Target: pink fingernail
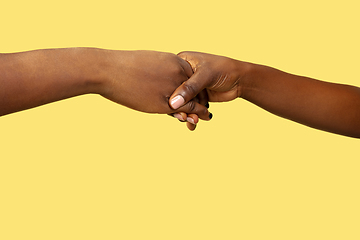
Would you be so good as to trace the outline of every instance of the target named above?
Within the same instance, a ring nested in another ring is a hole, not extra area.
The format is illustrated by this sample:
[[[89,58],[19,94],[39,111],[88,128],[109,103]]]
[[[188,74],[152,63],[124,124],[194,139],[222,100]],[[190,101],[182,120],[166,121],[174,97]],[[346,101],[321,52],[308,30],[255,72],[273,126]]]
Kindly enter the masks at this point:
[[[176,118],[181,121],[185,121],[183,118],[181,114],[177,113],[176,112],[173,116]]]
[[[183,97],[180,95],[175,96],[173,99],[172,99],[170,104],[173,109],[177,109],[183,105],[185,101]]]
[[[187,121],[195,125],[195,122],[192,118],[188,117],[187,116]]]

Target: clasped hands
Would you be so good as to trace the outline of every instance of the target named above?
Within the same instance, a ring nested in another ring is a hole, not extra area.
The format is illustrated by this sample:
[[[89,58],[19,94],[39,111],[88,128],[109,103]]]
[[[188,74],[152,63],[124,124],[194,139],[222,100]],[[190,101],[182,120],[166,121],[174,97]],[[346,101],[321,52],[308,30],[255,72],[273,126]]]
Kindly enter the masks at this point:
[[[213,116],[208,110],[208,102],[220,102],[229,101],[241,96],[241,90],[240,83],[244,76],[242,70],[246,70],[246,63],[225,57],[202,53],[194,52],[182,52],[177,55],[168,53],[149,51],[114,51],[112,55],[106,59],[113,64],[107,65],[107,72],[111,72],[111,76],[107,78],[107,83],[102,86],[100,94],[106,98],[125,106],[142,112],[151,113],[169,114],[177,118],[181,121],[187,121],[187,126],[190,130],[194,130],[196,125],[200,119],[209,121]],[[121,53],[121,57],[116,55]]]
[[[85,94],[93,93],[98,94],[117,103],[142,112],[168,114],[187,122],[188,129],[193,130],[200,119],[209,121],[213,115],[208,111],[208,102],[225,102],[240,97],[272,113],[317,129],[353,137],[360,137],[359,117],[360,101],[360,90],[355,86],[325,82],[310,78],[286,73],[270,67],[244,62],[221,56],[195,52],[183,52],[178,55],[152,51],[123,51],[88,48],[72,48],[68,49],[56,49],[38,50],[20,53],[0,54],[0,116]]]

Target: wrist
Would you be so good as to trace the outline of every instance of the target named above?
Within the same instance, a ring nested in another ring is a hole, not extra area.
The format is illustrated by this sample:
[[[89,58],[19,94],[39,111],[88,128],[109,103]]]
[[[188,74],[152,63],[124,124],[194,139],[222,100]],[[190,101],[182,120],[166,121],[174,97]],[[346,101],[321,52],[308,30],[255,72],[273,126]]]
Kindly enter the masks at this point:
[[[236,70],[238,81],[238,98],[246,98],[247,93],[251,87],[253,79],[254,73],[256,73],[258,65],[252,63],[235,60],[236,62]]]
[[[265,90],[269,84],[272,85],[273,84],[268,81],[279,78],[280,71],[274,68],[263,65],[248,63],[247,69],[243,79],[241,82],[241,98],[245,99],[252,102],[254,98],[261,96],[260,93],[264,93]]]
[[[79,75],[78,79],[82,89],[83,94],[90,94],[88,93],[100,94],[102,93],[107,81],[109,78],[109,69],[111,64],[108,58],[111,51],[109,50],[94,48],[77,48],[74,49],[76,57],[81,60],[77,62],[78,66],[77,65]]]

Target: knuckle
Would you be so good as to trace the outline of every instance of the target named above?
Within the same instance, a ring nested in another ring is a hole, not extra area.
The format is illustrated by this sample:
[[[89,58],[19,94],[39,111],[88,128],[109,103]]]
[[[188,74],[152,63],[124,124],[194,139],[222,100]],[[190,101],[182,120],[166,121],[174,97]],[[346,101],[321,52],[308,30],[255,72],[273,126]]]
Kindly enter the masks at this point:
[[[182,51],[177,54],[179,57],[180,57],[184,55],[188,54],[188,51]]]
[[[189,112],[193,112],[195,110],[196,106],[195,102],[194,101],[190,101],[188,104],[188,106]]]
[[[180,52],[176,55],[180,56],[186,53],[184,52],[186,51],[182,51]]]

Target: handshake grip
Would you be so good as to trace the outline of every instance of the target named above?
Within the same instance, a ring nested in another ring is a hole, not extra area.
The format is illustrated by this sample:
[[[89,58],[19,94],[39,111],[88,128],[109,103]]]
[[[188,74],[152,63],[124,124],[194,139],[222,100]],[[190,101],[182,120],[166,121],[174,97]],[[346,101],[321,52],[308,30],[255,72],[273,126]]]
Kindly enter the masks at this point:
[[[208,108],[209,106],[208,102],[224,102],[233,100],[240,97],[240,82],[242,75],[242,69],[246,63],[229,58],[210,54],[195,52],[182,52],[177,55],[187,62],[192,67],[193,74],[189,79],[184,82],[174,91],[169,100],[169,104],[173,110],[177,110],[182,106],[192,101],[198,102]],[[172,115],[181,121],[188,121],[187,125],[190,130],[194,130],[195,126],[198,122],[198,116],[195,114],[188,114],[184,112],[179,112]],[[212,113],[209,113],[209,120],[213,117]]]

